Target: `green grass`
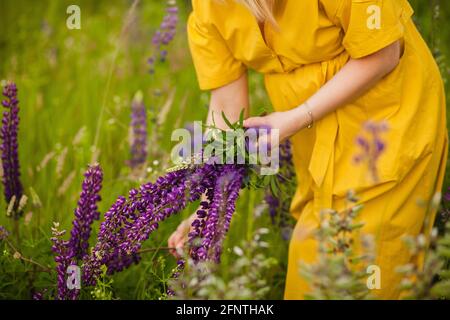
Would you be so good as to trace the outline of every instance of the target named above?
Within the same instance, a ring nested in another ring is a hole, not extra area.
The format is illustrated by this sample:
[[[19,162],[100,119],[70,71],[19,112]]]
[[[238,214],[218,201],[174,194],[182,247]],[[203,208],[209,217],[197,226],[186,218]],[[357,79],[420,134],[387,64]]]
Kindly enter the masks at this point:
[[[174,98],[166,119],[158,128],[152,123],[152,129],[160,133],[152,145],[152,154],[168,153],[171,147],[170,132],[176,127],[190,121],[205,119],[208,94],[199,91],[193,67],[187,47],[184,25],[189,10],[188,1],[181,1],[181,26],[175,42],[170,47],[169,64],[159,65],[154,78],[147,73],[146,61],[151,51],[151,37],[158,26],[164,11],[164,1],[141,1],[128,27],[121,37],[125,17],[132,1],[119,0],[113,1],[52,1],[0,0],[0,78],[16,81],[19,91],[21,124],[19,136],[23,183],[29,196],[31,187],[39,197],[42,206],[28,205],[26,212],[29,222],[20,221],[20,242],[14,239],[22,254],[45,265],[54,266],[50,249],[50,228],[53,221],[60,221],[63,228],[69,231],[85,168],[94,159],[100,163],[104,171],[104,185],[100,210],[104,213],[119,195],[126,195],[127,191],[163,171],[163,163],[154,167],[154,173],[140,181],[130,180],[126,161],[129,155],[128,132],[131,99],[138,90],[143,91],[150,118],[158,114],[174,90]],[[113,287],[116,297],[123,299],[157,299],[164,290],[164,282],[176,261],[163,251],[145,254],[141,263],[114,277]],[[40,272],[33,266],[15,259],[5,252],[0,260],[0,299],[28,299],[32,288],[41,289],[55,284],[54,276]],[[243,191],[233,225],[227,238],[223,269],[231,268],[232,264],[228,249],[239,243],[245,234],[248,238],[256,228],[270,225],[268,217],[253,218],[254,207],[261,202],[261,193]],[[411,2],[416,9],[416,19],[427,41],[440,47],[444,55],[449,56],[450,31],[444,24],[450,13],[450,3],[441,0],[441,19],[433,22],[430,1],[416,0]],[[280,261],[268,277],[272,290],[269,298],[282,298],[287,255],[287,242],[281,240],[278,231],[273,228],[267,239],[271,246],[267,251]],[[165,246],[168,237],[180,221],[192,211],[193,207],[182,214],[165,222],[146,244],[147,247]],[[260,75],[251,73],[252,106],[269,106]],[[65,25],[67,6],[75,3],[81,7],[82,30],[68,30]],[[12,229],[11,221],[2,214],[0,224]],[[96,140],[99,153],[97,157],[92,152]],[[7,207],[2,197],[0,207]]]

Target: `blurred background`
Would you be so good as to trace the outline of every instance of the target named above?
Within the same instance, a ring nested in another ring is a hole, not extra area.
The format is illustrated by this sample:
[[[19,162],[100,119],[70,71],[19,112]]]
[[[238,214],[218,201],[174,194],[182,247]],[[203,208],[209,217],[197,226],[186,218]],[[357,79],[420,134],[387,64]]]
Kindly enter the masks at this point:
[[[171,131],[195,120],[204,120],[207,110],[208,94],[199,91],[187,44],[185,22],[191,9],[189,0],[178,0],[180,21],[175,39],[169,46],[166,62],[156,64],[154,73],[150,74],[147,60],[153,55],[152,38],[159,27],[166,10],[166,2],[161,0],[140,1],[131,12],[133,1],[127,0],[102,1],[74,0],[0,0],[0,80],[11,80],[16,82],[19,89],[20,111],[19,152],[23,183],[30,198],[21,229],[20,247],[24,255],[30,256],[46,265],[53,265],[50,247],[50,229],[52,221],[60,221],[63,228],[69,228],[87,164],[99,162],[105,172],[100,211],[104,213],[119,195],[126,195],[129,189],[160,175],[168,165],[167,156],[173,144],[170,140]],[[145,256],[142,263],[116,276],[113,285],[116,296],[121,298],[154,299],[159,297],[165,289],[167,278],[176,261],[165,252],[156,251]],[[448,57],[450,53],[450,2],[443,0],[409,0],[415,11],[415,21],[438,61],[448,91]],[[0,298],[30,298],[30,280],[37,289],[54,282],[51,275],[35,273],[33,268],[5,255],[0,261]],[[271,224],[262,202],[262,193],[244,191],[225,248],[240,244],[242,237],[250,239],[256,229]],[[135,172],[126,165],[130,155],[130,119],[132,99],[140,91],[147,109],[149,125],[149,159],[142,171]],[[267,240],[270,246],[267,252],[278,260],[277,264],[269,269],[266,275],[271,288],[268,298],[282,298],[286,265],[287,241],[280,235],[281,231],[272,228]],[[166,246],[167,238],[181,220],[192,212],[193,207],[182,214],[167,221],[145,245],[149,248]],[[262,106],[270,107],[260,74],[250,73],[251,103],[256,113]],[[81,30],[69,30],[66,26],[66,8],[74,3],[81,8]],[[0,224],[10,228],[11,219],[0,213]],[[226,258],[223,262],[224,268],[229,268],[233,263]],[[8,206],[1,197],[0,206]],[[445,188],[450,184],[447,176]]]

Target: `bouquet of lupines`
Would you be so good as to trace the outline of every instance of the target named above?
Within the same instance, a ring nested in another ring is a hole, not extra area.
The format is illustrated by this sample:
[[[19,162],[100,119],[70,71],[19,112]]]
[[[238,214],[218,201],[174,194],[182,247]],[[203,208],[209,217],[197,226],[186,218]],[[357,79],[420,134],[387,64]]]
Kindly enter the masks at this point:
[[[86,244],[90,231],[90,225],[98,217],[96,204],[99,199],[101,179],[100,168],[96,166],[88,170],[79,203],[79,208],[75,212],[74,230],[70,241],[61,240],[62,232],[54,230],[54,251],[57,255],[58,290],[57,299],[74,299],[79,295],[77,290],[68,291],[65,274],[65,269],[70,265],[81,263],[82,275],[82,286],[95,286],[105,267],[109,275],[123,270],[141,259],[139,254],[143,244],[159,226],[161,222],[185,209],[188,204],[200,200],[203,194],[205,200],[201,201],[200,208],[197,212],[197,218],[192,225],[193,230],[189,235],[189,254],[193,262],[206,261],[219,262],[222,250],[222,244],[231,223],[240,189],[246,186],[259,187],[267,187],[277,175],[259,175],[263,166],[259,163],[249,164],[251,144],[256,142],[245,140],[244,152],[236,144],[244,141],[246,137],[237,133],[231,144],[226,140],[230,132],[244,133],[242,112],[239,121],[233,124],[223,115],[225,122],[231,127],[226,131],[217,129],[213,126],[208,128],[213,132],[207,140],[200,155],[194,155],[169,170],[167,174],[158,178],[154,183],[150,182],[130,191],[127,197],[120,196],[106,213],[98,234],[96,243],[89,253],[85,252]],[[178,263],[177,273],[181,272],[185,262],[181,260]],[[204,158],[208,146],[215,151]],[[232,163],[240,157],[244,158],[244,164]],[[277,152],[277,146],[273,146],[271,152]],[[200,157],[202,161],[193,161]],[[218,160],[226,158],[225,162]]]

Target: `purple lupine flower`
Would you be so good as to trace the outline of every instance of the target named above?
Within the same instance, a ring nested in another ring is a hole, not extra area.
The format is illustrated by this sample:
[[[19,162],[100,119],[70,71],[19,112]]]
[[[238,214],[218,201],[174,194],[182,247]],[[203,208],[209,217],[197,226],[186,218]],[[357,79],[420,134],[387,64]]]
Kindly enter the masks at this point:
[[[242,183],[245,171],[243,166],[229,165],[217,166],[217,177],[214,182],[214,186],[208,188],[207,195],[208,202],[202,203],[201,209],[197,211],[197,219],[192,223],[193,231],[189,235],[189,241],[192,245],[190,254],[194,261],[205,260],[220,261],[221,248],[223,240],[229,228],[232,216],[235,210],[235,205]],[[195,245],[194,242],[200,240],[200,245]]]
[[[184,259],[181,259],[177,260],[177,265],[173,271],[171,277],[171,279],[178,279],[181,273],[184,269],[185,267],[185,263]],[[166,292],[168,296],[175,296],[175,293],[171,287],[168,287]]]
[[[206,201],[202,201],[199,208],[196,213],[197,216],[192,225],[191,231],[188,236],[188,243],[190,248],[189,255],[194,262],[209,260],[219,263],[222,249],[222,244],[230,225],[233,214],[235,210],[235,206],[245,173],[245,167],[234,165],[209,165],[215,169],[214,175],[203,181],[203,185],[206,189]],[[184,258],[177,261],[177,267],[170,278],[177,279],[184,268],[185,264]],[[173,290],[169,287],[166,292],[170,296],[174,295]]]
[[[209,211],[202,236],[206,238],[201,245],[201,250],[206,250],[213,261],[219,261],[221,251],[220,247],[229,226],[244,175],[245,167],[229,165],[223,166],[205,164],[171,172],[157,179],[155,183],[148,183],[130,191],[128,198],[120,197],[105,215],[105,221],[101,224],[97,243],[93,249],[91,254],[84,259],[83,280],[86,285],[95,285],[96,280],[101,273],[101,265],[107,265],[109,274],[123,270],[140,259],[139,252],[144,241],[158,228],[160,223],[172,215],[180,212],[190,203],[199,199],[206,192],[208,199],[214,200],[211,204],[214,218],[218,215],[218,219],[212,218]],[[206,210],[202,213],[198,212],[199,216],[206,214]],[[208,206],[204,202],[202,207]]]
[[[144,241],[159,227],[159,223],[172,215],[180,212],[190,203],[199,199],[206,190],[204,184],[215,177],[214,172],[215,166],[204,165],[191,169],[187,169],[171,172],[164,176],[157,179],[156,183],[148,183],[143,185],[138,189],[131,190],[128,199],[121,196],[105,215],[105,220],[101,225],[97,243],[89,256],[84,259],[83,281],[88,285],[95,285],[97,279],[100,274],[101,266],[106,264],[109,274],[122,270],[138,260],[138,255]]]
[[[365,163],[368,167],[370,173],[374,181],[378,181],[378,172],[377,163],[379,158],[385,150],[386,146],[380,135],[388,130],[388,126],[387,122],[383,121],[378,123],[371,121],[367,121],[363,126],[364,133],[357,136],[355,141],[357,146],[361,149],[360,153],[354,156],[354,163],[356,164]]]
[[[67,299],[74,300],[78,297],[79,289],[75,289],[69,290],[66,283],[66,276],[67,268],[71,265],[78,265],[87,254],[92,225],[93,221],[99,219],[99,215],[97,204],[101,199],[99,193],[102,187],[103,174],[99,165],[92,165],[84,174],[85,178],[82,184],[82,190],[75,213],[75,217],[73,221],[73,226],[70,239],[66,241],[62,239],[66,231],[59,231],[57,223],[52,229],[53,236],[51,239],[53,243],[52,250],[55,254],[58,292],[56,296],[58,300],[63,300]]]
[[[265,193],[264,200],[268,206],[269,212],[273,225],[278,221],[278,225],[282,228],[286,228],[289,212],[290,204],[293,194],[284,192],[277,196],[273,194],[272,190],[268,188]],[[295,177],[295,173],[292,154],[292,146],[290,140],[286,140],[279,145],[279,157],[280,171],[277,177],[277,179],[281,185],[285,185]],[[279,199],[280,196],[285,197],[287,198]]]
[[[146,163],[148,152],[148,146],[147,139],[148,141],[147,118],[147,111],[143,101],[142,93],[138,92],[132,102],[131,111],[131,121],[130,125],[131,131],[131,159],[129,160],[129,164],[131,168],[135,168],[141,166]]]
[[[59,223],[54,223],[54,226],[52,228],[52,233],[53,237],[51,238],[52,244],[52,250],[55,255],[54,259],[56,263],[57,287],[56,300],[64,300],[69,298],[69,292],[68,288],[66,284],[66,273],[67,269],[71,263],[71,260],[69,256],[69,249],[68,247],[69,241],[63,240],[62,238],[66,232],[65,230],[59,231]]]
[[[155,71],[155,64],[158,60],[164,62],[168,54],[167,47],[174,38],[176,34],[176,29],[178,22],[178,8],[175,0],[168,0],[167,3],[166,13],[161,24],[159,28],[155,33],[152,39],[152,45],[154,48],[154,53],[148,60],[148,62],[150,69],[149,71],[152,75]]]
[[[211,256],[214,261],[219,262],[222,250],[222,244],[229,229],[233,215],[235,211],[236,202],[242,185],[245,171],[243,167],[233,166],[229,170],[217,179],[217,191],[225,194],[224,201],[218,208],[221,214],[216,226],[215,234],[211,244]],[[206,220],[206,225],[209,223]]]
[[[206,221],[209,215],[209,210],[213,203],[215,194],[214,190],[215,190],[216,183],[215,179],[210,179],[205,181],[203,185],[205,186],[206,190],[206,201],[202,201],[199,208],[196,213],[196,219],[192,223],[191,227],[191,231],[188,235],[190,251],[189,254],[194,261],[198,261],[202,259],[199,256],[200,248],[203,246],[202,239],[206,225]]]
[[[18,154],[18,139],[19,117],[19,110],[17,96],[17,86],[13,83],[8,83],[3,90],[3,95],[7,98],[1,102],[3,107],[7,109],[3,112],[2,127],[0,133],[1,143],[0,148],[2,155],[3,176],[2,181],[4,185],[4,193],[7,204],[15,197],[15,203],[13,209],[13,217],[18,218],[21,214],[18,210],[20,200],[23,194],[23,188],[20,179],[20,168]]]
[[[280,208],[280,201],[271,191],[269,187],[266,191],[265,195],[264,200],[268,206],[269,214],[273,225],[277,224],[276,223],[276,219],[278,216]]]
[[[69,258],[80,260],[87,254],[92,226],[93,220],[98,220],[100,215],[97,204],[101,199],[99,194],[102,187],[103,173],[99,165],[92,165],[88,169],[84,174],[85,178],[82,184],[82,189],[76,210],[75,211],[75,218],[73,221],[73,227],[71,231],[71,237],[69,241]]]
[[[110,252],[114,250],[115,244],[119,242],[119,235],[116,231],[120,228],[126,219],[124,214],[121,214],[125,211],[126,197],[119,197],[113,205],[105,215],[105,220],[101,225],[96,246],[93,249],[91,254],[84,259],[83,278],[83,282],[87,285],[95,285],[96,279],[101,273],[101,266],[111,259]]]

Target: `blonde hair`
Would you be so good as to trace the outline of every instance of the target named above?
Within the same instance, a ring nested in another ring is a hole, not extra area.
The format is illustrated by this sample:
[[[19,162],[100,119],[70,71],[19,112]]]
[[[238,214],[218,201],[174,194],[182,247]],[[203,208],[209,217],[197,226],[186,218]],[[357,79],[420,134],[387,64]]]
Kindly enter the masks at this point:
[[[268,22],[276,27],[277,23],[275,19],[273,10],[274,8],[274,4],[275,0],[235,0],[245,5],[249,9],[259,22]]]

